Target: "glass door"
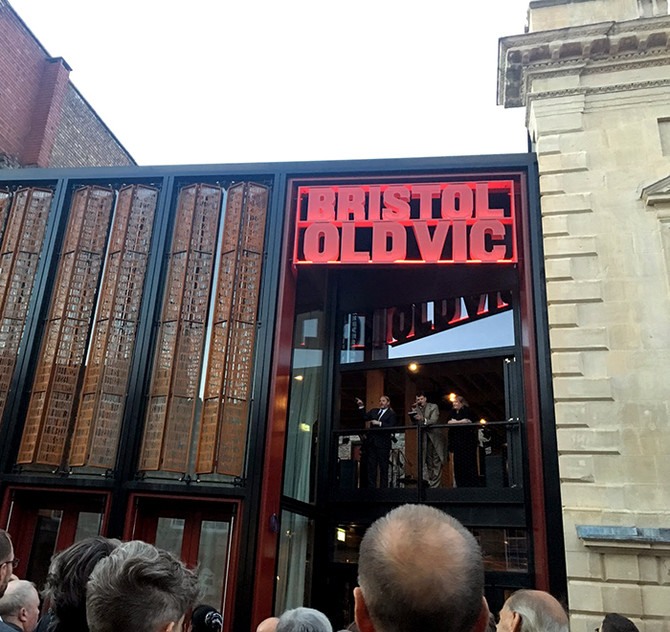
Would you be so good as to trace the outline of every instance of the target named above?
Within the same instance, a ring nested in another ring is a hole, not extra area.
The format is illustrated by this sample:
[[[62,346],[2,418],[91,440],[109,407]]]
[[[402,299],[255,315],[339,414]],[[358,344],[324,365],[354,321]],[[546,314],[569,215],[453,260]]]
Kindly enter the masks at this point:
[[[237,560],[234,544],[235,531],[234,527],[238,506],[237,502],[215,502],[181,498],[144,496],[137,495],[132,498],[132,509],[124,535],[125,539],[139,539],[171,552],[189,567],[198,569],[202,597],[200,602],[213,606],[226,614],[232,606],[232,590],[228,590],[228,579]],[[224,616],[224,622],[233,618]]]
[[[14,543],[15,555],[21,562],[16,572],[19,577],[34,582],[39,588],[44,584],[51,558],[54,553],[64,550],[74,543],[88,537],[104,533],[108,511],[109,495],[105,493],[70,492],[54,490],[9,488],[8,516],[2,525],[10,534]]]

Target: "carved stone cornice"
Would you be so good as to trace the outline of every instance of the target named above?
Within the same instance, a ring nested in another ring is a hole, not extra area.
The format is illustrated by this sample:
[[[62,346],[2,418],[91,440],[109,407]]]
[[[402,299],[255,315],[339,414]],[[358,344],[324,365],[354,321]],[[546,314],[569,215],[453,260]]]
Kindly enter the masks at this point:
[[[670,15],[622,22],[611,22],[530,33],[501,38],[499,42],[498,77],[498,103],[508,107],[527,106],[529,98],[538,98],[539,94],[531,88],[531,80],[539,78],[594,74],[670,65]],[[601,91],[614,91],[624,89],[635,89],[637,84],[646,83],[633,81],[629,84],[618,84],[614,90],[606,88],[583,88],[582,92]]]
[[[640,189],[640,197],[647,207],[657,207],[666,210],[670,208],[670,175],[651,184],[645,186]]]

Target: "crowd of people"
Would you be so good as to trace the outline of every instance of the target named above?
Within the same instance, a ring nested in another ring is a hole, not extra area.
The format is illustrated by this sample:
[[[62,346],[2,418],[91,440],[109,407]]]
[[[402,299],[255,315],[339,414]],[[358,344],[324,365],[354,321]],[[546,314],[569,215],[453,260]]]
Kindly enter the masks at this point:
[[[354,632],[531,632],[569,632],[568,616],[562,605],[550,594],[539,590],[519,590],[506,599],[497,624],[484,595],[484,563],[475,537],[453,517],[428,505],[401,505],[372,524],[360,543],[358,587],[354,588],[355,620],[347,629]],[[44,607],[34,584],[12,574],[17,564],[10,536],[0,529],[0,632],[222,632],[223,618],[215,608],[199,603],[198,576],[170,553],[141,541],[122,542],[98,536],[77,543],[53,557],[42,596]],[[260,622],[256,632],[334,632],[331,623],[322,612],[301,606]],[[627,618],[614,613],[606,615],[599,632],[637,632],[636,626]]]

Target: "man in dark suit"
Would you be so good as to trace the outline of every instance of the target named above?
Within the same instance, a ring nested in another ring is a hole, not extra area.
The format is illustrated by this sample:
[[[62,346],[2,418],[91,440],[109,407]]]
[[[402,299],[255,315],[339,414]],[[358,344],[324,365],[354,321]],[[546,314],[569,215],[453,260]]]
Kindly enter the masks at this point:
[[[356,398],[356,402],[369,430],[363,445],[363,456],[366,466],[366,487],[373,488],[377,487],[377,472],[379,472],[379,488],[387,488],[390,452],[391,448],[391,432],[380,432],[378,429],[394,427],[397,422],[396,414],[390,406],[390,398],[386,395],[381,395],[378,408],[373,408],[366,413],[364,403],[360,398]]]

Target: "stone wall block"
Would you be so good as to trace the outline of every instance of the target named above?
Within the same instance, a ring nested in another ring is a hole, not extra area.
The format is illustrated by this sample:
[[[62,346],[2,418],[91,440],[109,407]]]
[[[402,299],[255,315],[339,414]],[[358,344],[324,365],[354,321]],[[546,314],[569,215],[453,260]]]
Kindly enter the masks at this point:
[[[569,256],[597,256],[597,247],[595,235],[580,235],[578,236],[559,236],[555,237],[549,236],[544,239],[544,245],[545,255],[548,259],[553,258]]]
[[[612,399],[611,379],[606,378],[563,377],[558,377],[554,378],[554,391],[555,399]]]
[[[621,439],[619,431],[614,429],[580,428],[569,427],[567,428],[559,428],[557,432],[559,452],[581,452],[593,454],[603,453],[614,454],[619,452]]]
[[[603,573],[600,555],[582,551],[567,551],[566,555],[567,571],[570,578],[575,579],[579,579],[590,580],[603,578]]]
[[[549,195],[541,198],[541,207],[543,215],[573,213],[587,213],[592,212],[591,193],[569,193],[571,194]]]
[[[641,582],[657,584],[661,582],[660,573],[660,560],[658,557],[649,555],[641,555],[638,559],[638,563],[640,578]],[[668,568],[668,579],[670,583],[670,568]],[[670,564],[670,558],[666,558],[668,564]]]
[[[564,236],[569,235],[568,223],[566,215],[551,215],[549,216],[544,216],[542,222],[543,230],[543,234],[545,237],[554,236]]]
[[[537,139],[536,146],[536,153],[540,156],[545,156],[553,154],[558,154],[561,150],[560,143],[561,139],[561,135],[555,134],[557,135],[544,135]]]
[[[548,281],[565,280],[569,280],[573,279],[571,261],[568,257],[561,259],[557,259],[547,260],[545,263],[545,276]]]
[[[593,459],[592,455],[563,455],[559,457],[559,467],[561,480],[566,481],[581,482],[590,483],[594,482]]]
[[[659,616],[668,617],[670,612],[670,586],[641,586],[641,599],[644,614],[650,616]]]
[[[632,616],[640,616],[645,613],[642,600],[642,591],[640,586],[632,585],[624,585],[618,584],[612,585],[604,584],[602,587],[602,596],[604,612],[617,612],[629,617]]]
[[[553,304],[548,306],[548,318],[550,326],[576,326],[578,322],[578,312],[576,304],[563,303],[561,304]]]
[[[563,504],[575,508],[593,509],[604,508],[620,510],[624,510],[626,506],[623,488],[619,486],[583,482],[565,481],[562,480],[561,492]]]
[[[555,376],[578,376],[583,374],[582,354],[578,352],[560,352],[552,354],[552,374]]]
[[[601,282],[597,280],[588,280],[586,281],[559,281],[547,283],[547,299],[549,304],[558,303],[601,302],[602,298],[602,289]]]
[[[640,580],[640,572],[638,562],[638,557],[635,555],[619,554],[609,554],[603,557],[605,573],[604,580],[609,581],[636,582]]]
[[[576,328],[565,327],[563,328],[552,328],[550,331],[550,342],[552,353],[564,351],[606,350],[608,347],[608,331],[605,327],[593,328],[576,327]]]
[[[583,171],[588,168],[587,161],[587,153],[582,151],[580,152],[544,155],[540,155],[538,159],[539,173],[546,174],[572,172],[579,171]]]
[[[603,612],[603,600],[601,590],[601,584],[593,582],[579,581],[571,581],[568,585],[568,596],[571,609],[586,612]]]

